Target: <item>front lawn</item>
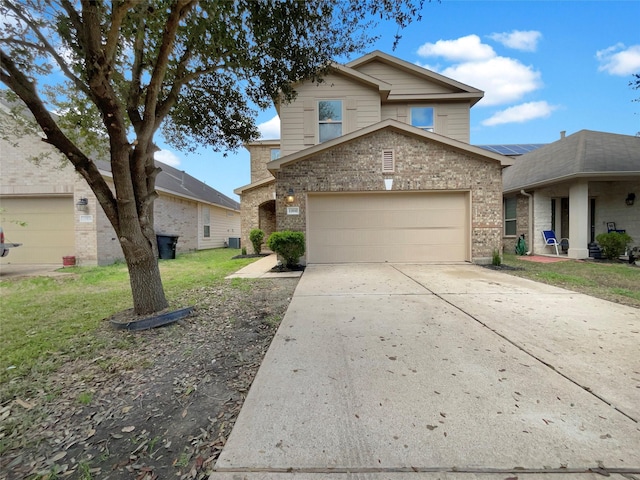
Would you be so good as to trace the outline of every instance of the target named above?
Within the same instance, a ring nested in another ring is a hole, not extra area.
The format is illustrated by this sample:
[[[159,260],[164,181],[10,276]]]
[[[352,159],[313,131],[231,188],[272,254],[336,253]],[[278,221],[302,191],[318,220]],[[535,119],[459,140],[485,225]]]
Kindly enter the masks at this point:
[[[640,308],[640,267],[626,263],[589,260],[581,261],[571,260],[552,263],[539,263],[522,260],[518,256],[505,254],[503,263],[509,266],[516,267],[520,270],[509,270],[510,274],[557,286],[614,302]]]
[[[0,354],[0,385],[32,373],[45,374],[56,369],[62,361],[88,355],[105,347],[103,340],[93,334],[103,320],[120,311],[133,308],[126,265],[121,263],[103,267],[76,267],[64,269],[69,275],[58,277],[35,277],[4,280],[0,282],[0,300],[2,307],[2,330]],[[197,286],[208,286],[221,282],[225,276],[250,263],[256,259],[231,259],[241,251],[234,249],[214,249],[186,254],[179,254],[175,260],[160,260],[160,268],[167,297],[172,308],[185,307],[184,302],[193,302]]]

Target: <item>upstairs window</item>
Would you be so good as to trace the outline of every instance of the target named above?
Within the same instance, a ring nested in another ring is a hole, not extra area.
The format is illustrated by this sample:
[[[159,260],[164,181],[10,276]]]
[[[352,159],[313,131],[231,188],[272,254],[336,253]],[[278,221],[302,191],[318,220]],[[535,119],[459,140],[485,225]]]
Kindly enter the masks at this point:
[[[319,139],[319,144],[338,137],[342,135],[342,123],[343,119],[342,108],[342,100],[321,100],[318,104]]]
[[[504,200],[504,236],[515,236],[517,231],[517,197],[511,197]]]
[[[274,148],[270,150],[270,160],[272,161],[280,158],[280,149],[278,148]]]
[[[434,109],[431,107],[411,107],[411,125],[430,132],[434,132]]]

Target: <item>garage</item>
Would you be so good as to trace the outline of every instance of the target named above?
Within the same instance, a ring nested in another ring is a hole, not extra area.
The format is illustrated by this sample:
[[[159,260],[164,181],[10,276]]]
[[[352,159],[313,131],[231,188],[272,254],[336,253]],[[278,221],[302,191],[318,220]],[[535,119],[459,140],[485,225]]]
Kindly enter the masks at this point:
[[[441,192],[385,192],[313,194],[307,194],[307,263],[390,262],[445,262],[470,260],[469,193],[457,191]]]
[[[3,198],[0,206],[3,210],[2,217],[3,228],[8,241],[23,244],[19,247],[11,249],[10,254],[3,259],[3,263],[20,264],[62,264],[62,256],[71,255],[75,252],[74,216],[74,202],[71,196],[64,197],[27,197]],[[26,226],[19,226],[14,222],[25,222]]]

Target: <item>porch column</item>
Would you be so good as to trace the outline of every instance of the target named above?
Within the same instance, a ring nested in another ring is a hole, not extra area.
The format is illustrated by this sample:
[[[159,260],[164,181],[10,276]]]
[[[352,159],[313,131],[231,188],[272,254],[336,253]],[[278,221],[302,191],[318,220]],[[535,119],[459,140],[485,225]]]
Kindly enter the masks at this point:
[[[568,257],[576,259],[588,258],[589,254],[588,246],[589,240],[589,220],[588,209],[589,205],[588,190],[588,180],[579,180],[570,187],[569,192],[569,244]]]

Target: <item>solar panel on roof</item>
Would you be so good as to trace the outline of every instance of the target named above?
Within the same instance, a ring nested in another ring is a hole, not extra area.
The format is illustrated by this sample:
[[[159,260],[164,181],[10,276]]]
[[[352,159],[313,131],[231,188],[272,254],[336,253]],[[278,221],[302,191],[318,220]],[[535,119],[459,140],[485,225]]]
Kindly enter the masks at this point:
[[[511,156],[516,156],[525,154],[537,149],[545,145],[546,144],[499,144],[497,145],[478,145],[478,147],[492,152],[504,155]]]

